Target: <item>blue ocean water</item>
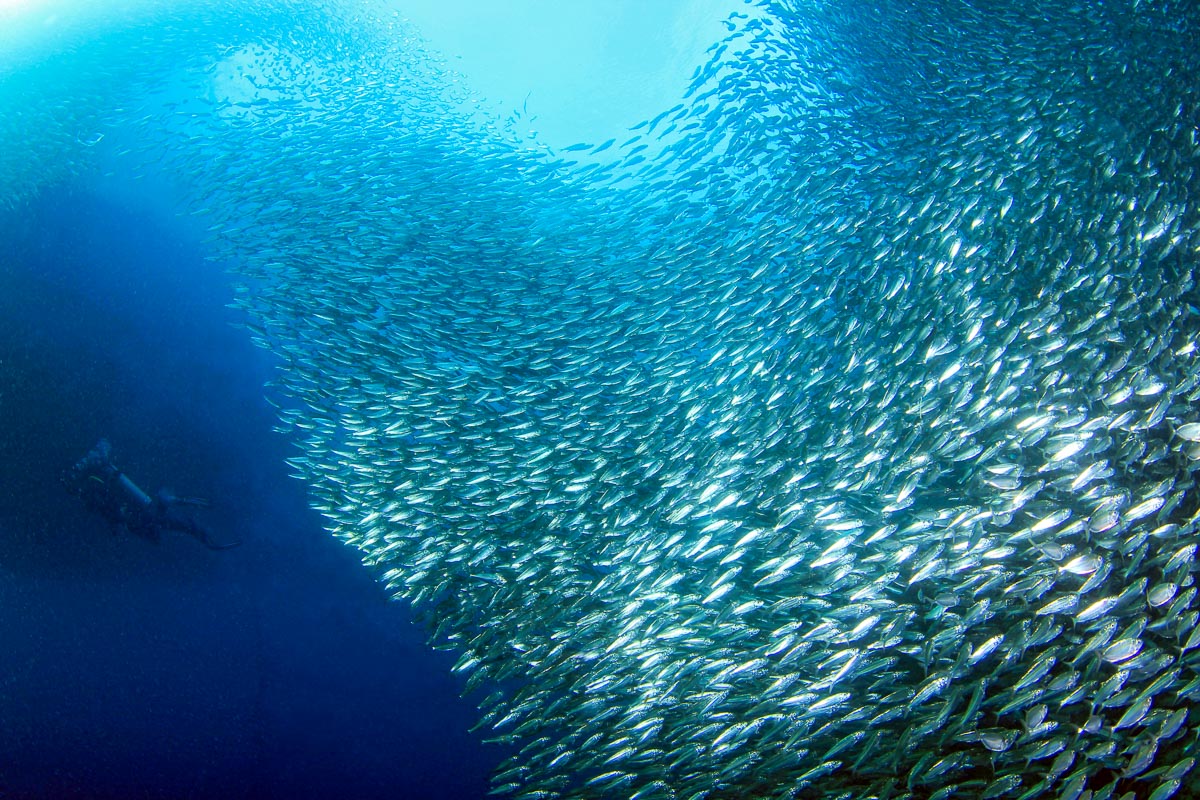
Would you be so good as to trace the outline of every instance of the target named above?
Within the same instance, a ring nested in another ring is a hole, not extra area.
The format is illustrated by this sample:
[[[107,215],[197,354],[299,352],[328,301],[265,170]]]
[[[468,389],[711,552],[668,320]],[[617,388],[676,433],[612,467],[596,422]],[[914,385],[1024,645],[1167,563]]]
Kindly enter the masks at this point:
[[[19,213],[0,216],[0,370],[0,643],[0,798],[24,798],[481,797],[498,754],[467,732],[476,714],[449,669],[454,657],[430,651],[402,605],[389,602],[349,549],[327,536],[283,462],[289,452],[261,386],[271,375],[270,357],[250,344],[230,308],[231,289],[220,267],[204,261],[195,231],[167,213],[152,189],[112,182],[61,185]],[[184,534],[167,534],[158,544],[112,531],[60,485],[59,475],[103,436],[111,440],[117,465],[151,492],[161,486],[213,501],[201,515],[217,537],[245,542],[231,551],[212,552]]]
[[[676,13],[638,14],[638,0],[469,2],[128,0],[120,6],[0,1],[0,719],[0,793],[18,797],[477,797],[492,791],[524,798],[1148,797],[1195,795],[1196,698],[1200,697],[1198,293],[1200,133],[1196,13],[1177,0],[1114,0],[1087,4],[756,2],[670,0]],[[197,515],[232,551],[214,552],[181,534],[156,544],[112,533],[57,484],[62,472],[103,436],[136,482],[214,501]],[[370,578],[415,607],[420,631]],[[401,8],[423,17],[430,47],[403,21]]]
[[[229,308],[234,282],[205,243],[204,221],[181,216],[180,188],[132,167],[121,151],[143,143],[138,128],[88,127],[105,102],[76,99],[57,112],[87,131],[59,152],[99,156],[102,170],[59,171],[58,145],[10,142],[33,157],[28,178],[38,189],[0,217],[0,727],[0,798],[483,797],[492,771],[508,751],[467,730],[477,723],[479,692],[462,698],[464,678],[450,673],[457,655],[429,650],[425,633],[360,564],[357,554],[328,535],[284,461],[296,448],[274,430],[278,412],[264,398],[277,361],[250,341],[244,312]],[[429,3],[422,0],[399,5],[486,95],[487,109],[559,145],[607,138],[675,103],[735,0],[680,0],[647,10],[636,3],[582,2],[569,6],[529,0],[498,7],[479,2]],[[2,46],[0,108],[16,108],[26,93],[53,95],[111,70],[110,87],[156,75],[126,55],[123,36],[141,37],[138,16],[156,5],[132,6],[127,17],[69,2],[0,5],[0,24],[13,25]],[[112,442],[116,464],[151,494],[160,487],[213,502],[198,515],[219,540],[244,542],[232,551],[211,551],[181,533],[155,543],[112,530],[63,487],[60,476],[102,437]],[[237,100],[245,79],[217,74],[213,90],[220,100]],[[206,34],[180,46],[206,48],[221,36],[219,23]]]

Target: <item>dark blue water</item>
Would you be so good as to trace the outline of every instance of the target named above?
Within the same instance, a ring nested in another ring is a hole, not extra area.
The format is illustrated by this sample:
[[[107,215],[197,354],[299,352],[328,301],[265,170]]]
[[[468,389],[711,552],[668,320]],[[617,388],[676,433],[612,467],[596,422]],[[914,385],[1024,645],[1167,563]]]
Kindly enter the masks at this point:
[[[476,718],[473,701],[458,698],[462,683],[448,673],[454,656],[429,652],[403,606],[389,602],[352,552],[323,532],[300,484],[286,476],[289,445],[271,430],[275,416],[261,385],[272,373],[271,358],[251,345],[227,304],[233,295],[220,265],[206,262],[199,232],[161,210],[164,198],[79,185],[51,191],[21,213],[0,217],[0,680],[0,798],[476,798],[485,795],[487,775],[499,755],[466,732]],[[169,534],[159,543],[114,533],[59,484],[59,475],[103,436],[111,439],[117,464],[143,488],[211,498],[202,518],[218,538],[245,540],[240,548],[214,553],[182,534]]]

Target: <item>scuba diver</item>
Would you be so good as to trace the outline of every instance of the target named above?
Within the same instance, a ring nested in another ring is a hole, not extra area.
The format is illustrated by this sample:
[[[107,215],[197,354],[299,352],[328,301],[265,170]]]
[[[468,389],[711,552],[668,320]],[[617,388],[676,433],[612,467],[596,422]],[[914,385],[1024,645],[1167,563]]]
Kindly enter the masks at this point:
[[[188,509],[208,506],[209,502],[198,498],[178,497],[163,488],[152,498],[114,465],[111,455],[111,445],[106,439],[102,439],[64,475],[63,482],[67,489],[81,498],[87,506],[104,518],[116,533],[122,529],[157,542],[164,531],[179,531],[195,537],[210,549],[219,550],[237,546],[241,542],[219,543],[213,540],[206,528],[196,521]]]

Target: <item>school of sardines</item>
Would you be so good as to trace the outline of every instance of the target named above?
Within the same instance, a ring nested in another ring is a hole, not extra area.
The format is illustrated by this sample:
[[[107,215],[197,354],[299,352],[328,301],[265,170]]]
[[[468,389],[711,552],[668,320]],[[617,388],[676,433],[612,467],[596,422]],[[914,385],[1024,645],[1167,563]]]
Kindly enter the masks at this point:
[[[1182,798],[1199,794],[1200,603],[1197,599],[1200,429],[1200,19],[1188,2],[880,4],[762,0],[733,15],[681,103],[612,142],[554,150],[513,123],[494,122],[399,18],[373,5],[275,3],[180,14],[119,48],[169,75],[168,93],[143,80],[123,97],[84,87],[111,126],[133,126],[129,155],[177,177],[218,258],[233,266],[254,339],[279,354],[281,419],[300,447],[291,462],[336,536],[351,544],[428,626],[433,644],[459,653],[454,669],[481,698],[481,730],[512,752],[494,777],[494,793],[519,798]]]

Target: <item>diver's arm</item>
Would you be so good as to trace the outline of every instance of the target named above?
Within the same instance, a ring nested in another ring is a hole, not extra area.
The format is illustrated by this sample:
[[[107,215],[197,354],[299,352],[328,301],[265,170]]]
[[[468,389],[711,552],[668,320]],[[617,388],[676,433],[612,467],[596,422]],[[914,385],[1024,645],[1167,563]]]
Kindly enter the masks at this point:
[[[170,503],[174,505],[181,505],[205,508],[211,507],[211,503],[207,499],[195,497],[176,497],[172,496]]]

